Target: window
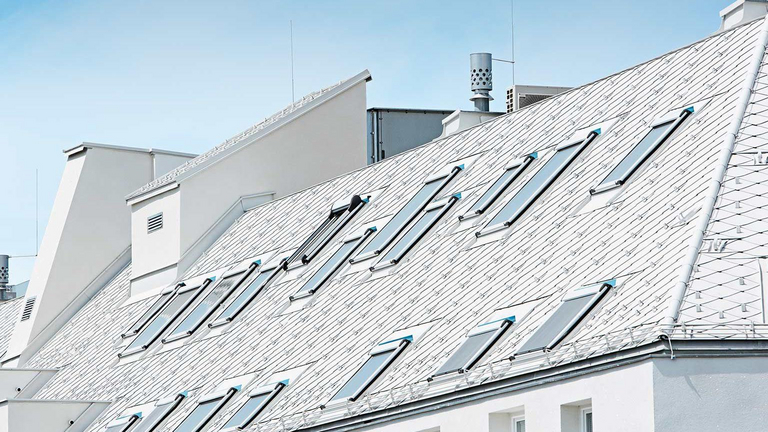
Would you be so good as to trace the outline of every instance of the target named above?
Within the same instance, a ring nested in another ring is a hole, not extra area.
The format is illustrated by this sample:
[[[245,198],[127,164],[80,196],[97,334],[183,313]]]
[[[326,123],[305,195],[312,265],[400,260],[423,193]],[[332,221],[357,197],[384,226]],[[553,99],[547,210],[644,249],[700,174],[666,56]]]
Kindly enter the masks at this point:
[[[510,226],[521,217],[524,213],[538,198],[542,196],[555,181],[581,153],[599,134],[599,129],[589,133],[585,139],[571,143],[556,149],[555,153],[513,197],[504,206],[480,232],[476,233],[478,237],[483,235],[502,230]]]
[[[133,414],[121,417],[110,422],[106,427],[105,432],[126,432],[130,430],[134,425],[138,423],[141,418],[139,413],[137,414]]]
[[[157,430],[158,426],[177,408],[186,397],[186,392],[175,395],[174,397],[162,399],[156,402],[154,408],[147,416],[143,418],[134,432],[151,432]]]
[[[524,432],[526,431],[525,424],[525,418],[523,417],[514,417],[512,420],[512,431],[515,432]]]
[[[638,170],[652,155],[675,131],[693,112],[693,106],[682,110],[677,118],[669,118],[665,116],[657,122],[653,124],[651,129],[642,139],[601,182],[598,186],[590,190],[590,194],[594,194],[618,187],[624,184],[634,172]]]
[[[586,408],[582,410],[582,432],[593,432],[593,414],[591,408]]]
[[[435,202],[426,207],[424,213],[421,217],[398,241],[371,270],[397,264],[427,233],[450,209],[459,199],[461,195],[457,194],[446,199]]]
[[[174,298],[168,302],[167,306],[145,327],[143,331],[134,338],[130,344],[119,356],[126,356],[147,349],[174,321],[197,297],[212,281],[209,277],[201,286],[193,286],[189,288],[183,286],[177,287],[176,293]]]
[[[233,274],[224,277],[181,322],[171,333],[170,335],[163,339],[163,343],[169,342],[187,337],[194,333],[216,310],[238,286],[256,270],[259,264],[259,262],[254,263],[246,270]]]
[[[503,193],[525,170],[539,155],[534,152],[520,159],[513,161],[506,166],[504,172],[485,192],[470,209],[466,214],[459,217],[461,220],[466,219],[480,215],[487,211],[490,207]]]
[[[287,261],[288,266],[294,263],[307,264],[346,226],[349,221],[357,215],[362,208],[368,201],[368,199],[363,199],[355,194],[350,200],[341,201],[334,204],[328,217],[293,254]]]
[[[463,168],[463,164],[452,168],[450,172],[446,173],[442,172],[427,179],[421,189],[411,199],[382,229],[353,261],[361,261],[379,255],[402,231],[445,187]]]
[[[566,294],[558,308],[539,327],[517,352],[519,354],[544,349],[551,349],[562,341],[609,291],[615,284],[615,280],[610,280],[577,288]]]
[[[253,299],[277,276],[282,265],[282,261],[276,265],[272,265],[268,267],[263,267],[259,273],[235,298],[218,316],[209,326],[211,328],[227,324],[233,320],[238,314],[244,310]]]
[[[332,401],[348,400],[353,402],[359,398],[384,372],[397,358],[405,349],[411,340],[405,338],[380,343],[372,352],[370,357],[346,383],[337,394],[333,397]]]
[[[283,382],[278,383],[267,387],[261,387],[256,389],[250,393],[247,401],[243,405],[227,422],[224,426],[222,430],[240,430],[244,429],[257,418],[276,397],[281,390],[287,385]]]
[[[127,332],[121,335],[124,338],[137,334],[168,302],[172,298],[178,287],[174,287],[163,291],[160,296],[144,314],[131,327]]]
[[[343,266],[348,261],[351,256],[370,235],[375,229],[369,228],[363,231],[362,235],[359,234],[346,238],[343,243],[332,256],[295,294],[290,297],[291,301],[301,298],[311,296]]]
[[[175,432],[199,432],[232,397],[239,389],[233,387],[224,392],[215,393],[211,395],[201,398],[195,408],[182,422],[175,430]]]

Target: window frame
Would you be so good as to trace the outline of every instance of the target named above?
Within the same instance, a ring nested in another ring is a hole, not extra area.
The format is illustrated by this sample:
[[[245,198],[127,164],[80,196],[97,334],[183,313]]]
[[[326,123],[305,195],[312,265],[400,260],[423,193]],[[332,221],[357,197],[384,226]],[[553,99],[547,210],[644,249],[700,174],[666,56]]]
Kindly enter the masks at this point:
[[[671,137],[694,112],[694,107],[690,106],[682,109],[676,117],[663,116],[652,122],[648,129],[641,139],[621,159],[596,186],[590,189],[590,194],[594,195],[623,186],[629,180],[633,174],[643,166]],[[666,126],[666,129],[646,150],[618,179],[610,183],[605,182],[613,173],[633,152],[654,129]]]
[[[532,190],[530,194],[512,214],[506,220],[499,222],[494,222],[497,216],[502,213],[529,184],[537,179],[537,178],[548,165],[553,162],[554,155],[548,159],[508,201],[504,204],[484,227],[479,231],[475,233],[477,238],[506,229],[522,218],[525,213],[541,198],[572,165],[575,160],[600,136],[601,130],[598,128],[588,132],[584,138],[577,139],[555,148],[555,153],[577,146],[576,150],[562,165],[559,170],[543,181],[536,189]]]
[[[432,378],[457,372],[463,373],[469,370],[477,364],[491,349],[512,327],[516,318],[514,316],[507,318],[503,318],[499,320],[483,323],[477,326],[466,335],[461,344],[457,346],[449,357],[441,365],[432,376]],[[452,358],[469,339],[471,337],[488,333],[493,333],[489,339],[482,345],[480,349],[470,356],[463,366],[458,369],[447,370],[440,372],[444,365],[449,362]]]
[[[516,416],[512,417],[511,421],[512,425],[512,432],[517,432],[518,428],[517,429],[518,424],[522,423],[523,424],[523,428],[525,428],[525,416],[523,415],[519,415],[521,416]]]
[[[581,428],[580,428],[582,432],[589,432],[589,430],[593,430],[594,425],[593,422],[594,421],[593,410],[591,406],[585,407],[580,410],[580,420]],[[590,419],[589,422],[587,420],[587,415],[590,415]],[[589,428],[587,427],[588,422],[590,426]]]
[[[173,298],[164,305],[154,317],[152,321],[158,318],[173,301],[176,298],[180,295],[190,291],[196,291],[191,297],[184,302],[174,314],[146,343],[146,345],[142,345],[131,348],[135,339],[130,342],[122,352],[118,354],[118,357],[123,358],[139,352],[145,351],[165,333],[174,323],[198,298],[205,290],[216,278],[214,276],[206,278],[202,283],[188,286],[183,283],[177,285],[172,296]],[[147,330],[148,323],[141,332],[137,333],[134,337],[137,338]]]
[[[139,423],[142,417],[140,412],[131,414],[121,416],[109,422],[106,426],[104,432],[128,432],[132,427]],[[120,429],[117,429],[110,431],[110,428],[113,428],[117,426],[124,426]]]
[[[161,399],[156,402],[152,411],[147,416],[142,418],[134,432],[152,432],[169,417],[172,412],[180,405],[187,396],[187,392],[182,392],[170,397]],[[164,409],[160,416],[152,423],[146,423],[157,410]]]
[[[462,215],[458,216],[461,221],[477,217],[485,213],[507,190],[527,169],[538,157],[538,152],[533,152],[523,157],[512,160],[505,167],[501,175],[485,189],[484,193],[475,201],[467,212]],[[498,189],[493,195],[486,197],[491,191],[499,180],[510,171],[515,171]]]
[[[369,354],[368,358],[344,383],[339,389],[331,400],[331,402],[343,401],[343,398],[339,399],[337,397],[346,386],[348,382],[355,378],[355,377],[375,355],[390,352],[386,360],[368,377],[363,382],[346,400],[349,402],[354,402],[360,398],[385,372],[400,356],[412,342],[412,337],[405,337],[383,342],[376,346]]]
[[[194,426],[193,431],[201,431],[221,410],[234,396],[240,389],[238,385],[224,390],[200,397],[195,406],[174,429],[174,432],[178,431],[179,427],[203,404],[209,402],[220,399],[218,403],[214,407],[203,419]]]
[[[169,343],[189,337],[203,325],[227,300],[260,266],[261,260],[256,260],[249,267],[243,270],[235,271],[221,277],[218,283],[213,286],[197,305],[195,305],[166,337],[162,339],[162,343]],[[212,294],[219,284],[223,283],[230,278],[236,278],[236,280],[232,285],[222,296],[213,307],[200,318],[186,331],[178,333],[175,331],[183,324],[187,317],[200,307],[207,297]]]
[[[284,263],[287,258],[273,259],[271,263],[265,265],[259,268],[259,272],[254,272],[255,277],[247,282],[241,284],[242,291],[231,299],[229,303],[208,326],[211,329],[229,324],[247,308],[259,295],[267,287],[280,275],[281,270],[284,270]],[[236,309],[228,316],[224,317],[223,315],[227,310],[232,302],[236,301],[241,295],[244,295],[250,284],[254,283],[261,274],[267,272],[272,272],[266,279],[262,281],[259,287]]]
[[[421,187],[393,216],[390,220],[381,230],[371,242],[377,241],[380,237],[384,239],[377,249],[367,251],[368,245],[356,256],[349,261],[355,263],[367,260],[380,255],[413,221],[447,186],[450,182],[458,176],[464,169],[464,164],[454,165],[450,165],[439,172],[428,177],[423,182]],[[434,182],[440,182],[439,186],[420,204],[415,208],[412,211],[402,223],[390,233],[384,234],[389,237],[381,237],[381,234],[385,232],[392,222],[401,212],[405,210],[412,201],[425,186]],[[450,168],[449,172],[446,168]]]
[[[460,199],[461,194],[453,194],[451,196],[431,203],[422,210],[420,217],[414,218],[413,223],[409,224],[408,228],[402,231],[400,236],[391,245],[376,264],[370,267],[371,271],[396,265],[429,233]],[[414,237],[408,241],[408,242],[397,255],[386,261],[385,260],[389,255],[403,240],[408,233],[415,228],[417,223],[431,211],[437,211],[439,212],[432,223],[425,227]]]
[[[313,231],[310,235],[285,262],[286,269],[292,269],[310,263],[349,223],[363,208],[369,202],[369,198],[362,198],[358,195],[353,195],[350,199],[339,201],[334,203],[328,216],[325,221]]]
[[[131,325],[126,333],[121,334],[121,338],[126,339],[139,334],[147,324],[154,319],[154,317],[164,309],[173,297],[173,295],[182,285],[178,284],[161,291],[160,296],[152,304],[147,311],[146,311]],[[156,309],[154,309],[156,305],[160,306]],[[151,315],[148,313],[152,311]]]
[[[263,413],[267,408],[279,395],[282,390],[287,387],[287,380],[261,386],[249,392],[247,399],[243,403],[229,418],[222,427],[221,432],[226,432],[242,430],[248,427],[251,423],[255,421],[259,415]],[[229,422],[233,418],[245,407],[252,398],[264,395],[264,394],[268,394],[267,398],[257,407],[255,411],[250,414],[243,423],[235,426],[225,427]]]
[[[540,323],[538,328],[522,343],[515,353],[515,355],[523,354],[542,350],[549,351],[561,343],[589,314],[596,306],[616,285],[616,281],[613,279],[580,286],[571,290],[561,299],[560,303],[555,309],[548,313],[544,320]],[[591,297],[588,301],[567,323],[545,346],[523,350],[530,340],[534,338],[544,325],[550,320],[557,315],[557,313],[567,301],[582,298],[587,296]]]
[[[361,245],[376,231],[376,227],[367,227],[361,232],[355,233],[345,238],[340,245],[326,263],[319,267],[295,293],[288,298],[291,302],[314,295],[317,291],[336,275],[343,266],[348,263],[351,256],[360,249]],[[355,243],[351,250],[336,263],[331,263],[330,259],[348,243]],[[318,274],[326,268],[330,264],[332,268],[328,273],[311,288],[305,289],[314,278]]]

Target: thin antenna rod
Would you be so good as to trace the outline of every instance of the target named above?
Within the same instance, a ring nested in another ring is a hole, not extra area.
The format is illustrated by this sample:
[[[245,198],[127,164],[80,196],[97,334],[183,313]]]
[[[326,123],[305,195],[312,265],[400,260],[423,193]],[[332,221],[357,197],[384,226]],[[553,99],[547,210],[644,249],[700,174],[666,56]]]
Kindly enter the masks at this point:
[[[515,84],[515,48],[514,25],[514,0],[511,0],[510,4],[511,6],[511,52],[512,74],[512,81],[513,87]]]
[[[39,188],[38,173],[40,169],[36,168],[35,175],[35,235],[36,240],[35,245],[35,256],[37,256],[39,251]]]
[[[290,43],[291,65],[291,82],[292,100],[292,104],[295,103],[294,79],[294,64],[293,43],[292,20],[290,20]]]

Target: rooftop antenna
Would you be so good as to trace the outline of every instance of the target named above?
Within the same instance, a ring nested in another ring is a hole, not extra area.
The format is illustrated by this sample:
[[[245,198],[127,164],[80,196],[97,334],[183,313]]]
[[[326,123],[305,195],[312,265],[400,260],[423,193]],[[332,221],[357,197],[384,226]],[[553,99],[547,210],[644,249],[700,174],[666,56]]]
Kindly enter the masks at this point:
[[[40,169],[36,168],[35,175],[35,240],[35,256],[37,256],[39,252],[39,188],[38,173]]]
[[[294,78],[294,64],[293,43],[292,20],[290,20],[290,43],[291,65],[291,82],[292,100],[292,104],[295,104]]]
[[[510,0],[511,31],[511,60],[502,59],[498,58],[492,58],[492,61],[498,62],[507,63],[512,65],[512,86],[516,85],[515,84],[515,49],[514,26],[514,0]]]

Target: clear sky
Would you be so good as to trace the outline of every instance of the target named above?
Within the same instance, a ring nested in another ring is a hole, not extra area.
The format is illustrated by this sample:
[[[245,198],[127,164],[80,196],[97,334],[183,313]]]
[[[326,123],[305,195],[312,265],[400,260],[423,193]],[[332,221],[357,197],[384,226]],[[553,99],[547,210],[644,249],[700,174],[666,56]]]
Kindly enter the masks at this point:
[[[24,255],[35,251],[35,169],[39,169],[40,240],[54,199],[65,161],[61,150],[85,141],[201,153],[291,103],[289,20],[293,20],[296,98],[369,68],[374,80],[368,84],[368,106],[471,109],[468,66],[470,52],[490,52],[498,58],[511,58],[510,0],[462,1],[135,1],[68,1],[0,0],[0,197],[0,254]],[[579,86],[708,36],[718,29],[720,11],[732,0],[551,0],[515,0],[516,80],[518,84]],[[510,65],[495,63],[492,110],[504,111],[504,90],[513,82]],[[33,260],[19,258],[11,260],[12,284],[28,279]]]

